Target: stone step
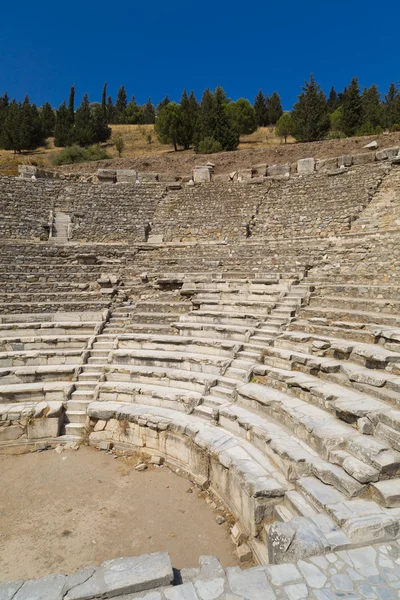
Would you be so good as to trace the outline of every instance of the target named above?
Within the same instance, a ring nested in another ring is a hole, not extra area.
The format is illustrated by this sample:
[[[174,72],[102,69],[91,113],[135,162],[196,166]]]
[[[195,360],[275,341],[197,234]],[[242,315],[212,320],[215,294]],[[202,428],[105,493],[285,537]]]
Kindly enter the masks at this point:
[[[97,385],[99,378],[99,374],[97,373],[93,373],[87,372],[88,378],[83,378],[83,374],[79,374],[79,380],[74,382],[76,389],[77,390],[81,391],[86,390],[91,390]]]
[[[204,404],[198,404],[194,409],[193,414],[208,420],[214,420],[214,409],[211,407]]]
[[[369,312],[373,312],[397,315],[400,313],[400,300],[368,298],[362,296],[358,297],[344,296],[334,296],[320,295],[312,294],[310,301],[310,306],[312,307],[316,305],[320,307],[334,307],[341,306],[342,309],[361,310]]]
[[[230,367],[226,370],[225,375],[230,378],[235,379],[242,382],[247,381],[248,376],[248,372],[246,370],[238,368]]]
[[[85,424],[83,423],[66,423],[65,426],[65,434],[69,436],[74,436],[75,439],[80,439],[84,436],[85,432]]]
[[[87,420],[87,416],[86,411],[73,410],[68,407],[65,413],[66,421],[66,423],[73,424],[85,424]]]
[[[75,390],[71,395],[71,399],[74,401],[82,400],[86,400],[89,401],[93,399],[94,388],[90,389],[78,390]]]
[[[330,321],[349,321],[361,323],[371,323],[391,326],[394,327],[400,327],[400,317],[392,314],[373,312],[368,312],[361,309],[359,310],[343,308],[341,303],[339,301],[338,305],[341,308],[333,307],[332,308],[315,305],[303,308],[300,314],[301,318],[322,318],[327,319]]]
[[[88,359],[88,364],[92,365],[93,364],[102,365],[106,363],[106,357],[104,356],[96,357],[98,356],[92,357],[91,355]]]
[[[218,385],[213,387],[210,390],[210,395],[213,396],[228,400],[231,400],[233,391],[231,388],[228,388]]]
[[[86,409],[92,401],[92,399],[90,400],[75,400],[69,399],[67,405],[67,410],[83,412],[86,414]]]

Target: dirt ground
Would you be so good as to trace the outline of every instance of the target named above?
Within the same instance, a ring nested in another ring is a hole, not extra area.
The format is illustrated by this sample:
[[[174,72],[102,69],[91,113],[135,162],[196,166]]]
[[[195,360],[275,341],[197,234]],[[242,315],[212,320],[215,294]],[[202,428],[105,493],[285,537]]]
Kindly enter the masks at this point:
[[[311,157],[322,159],[348,154],[367,152],[363,147],[372,140],[376,140],[381,148],[400,144],[400,132],[371,136],[347,138],[304,143],[277,144],[277,138],[266,137],[263,142],[260,130],[240,144],[239,150],[232,152],[223,152],[210,155],[196,155],[192,150],[175,152],[171,151],[160,154],[154,154],[85,163],[60,167],[63,172],[78,172],[85,173],[94,172],[99,168],[131,169],[176,175],[189,175],[193,166],[204,164],[210,161],[215,164],[215,174],[221,174],[229,173],[240,168],[249,168],[261,163],[274,164],[292,163],[302,158]],[[258,134],[260,141],[256,143],[250,140]]]
[[[53,450],[20,455],[0,454],[1,481],[0,492],[0,582],[23,578],[35,578],[56,572],[72,573],[87,565],[97,565],[106,560],[118,557],[167,550],[175,568],[196,567],[201,554],[217,555],[224,566],[238,565],[230,538],[228,522],[218,526],[214,517],[222,512],[210,507],[197,489],[188,480],[175,474],[167,467],[149,467],[147,471],[137,472],[134,468],[138,461],[137,457],[115,459],[113,455],[82,446],[78,451],[65,451],[59,454]]]

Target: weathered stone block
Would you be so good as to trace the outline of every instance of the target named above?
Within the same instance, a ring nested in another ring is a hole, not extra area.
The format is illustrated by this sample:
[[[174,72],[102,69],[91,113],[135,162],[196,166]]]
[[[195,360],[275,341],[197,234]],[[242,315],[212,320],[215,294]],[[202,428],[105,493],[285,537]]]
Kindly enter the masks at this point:
[[[97,176],[99,183],[115,183],[117,178],[116,171],[111,169],[98,169],[97,174]]]
[[[380,161],[394,158],[398,155],[400,147],[399,146],[395,146],[393,147],[385,148],[381,150],[376,152],[376,160]]]
[[[356,154],[352,156],[353,164],[354,165],[361,165],[370,163],[375,162],[375,154],[373,153],[368,152],[366,153],[362,153]]]
[[[135,170],[131,170],[125,169],[123,170],[116,170],[116,174],[117,182],[120,183],[128,183],[135,184],[137,179],[137,171]]]
[[[29,439],[34,439],[58,437],[60,430],[62,420],[61,416],[53,418],[44,418],[34,419],[28,423],[27,430],[27,435]]]
[[[152,172],[139,172],[141,173],[137,173],[137,179],[142,183],[150,183],[159,181],[159,178],[158,173]]]
[[[323,172],[335,169],[337,169],[338,165],[338,157],[333,158],[320,160],[319,158],[316,162],[315,167],[316,172],[317,171],[321,171]]]
[[[353,162],[353,157],[350,155],[343,155],[339,157],[338,158],[338,167],[348,167],[352,166]]]
[[[282,178],[289,179],[290,175],[290,165],[286,164],[279,164],[281,165],[276,165],[268,166],[267,173],[268,176],[273,178],[277,177],[278,178]]]
[[[253,167],[252,168],[253,172],[253,176],[262,177],[266,176],[267,174],[267,164],[265,163],[261,163],[263,164],[258,164]]]
[[[253,175],[253,171],[250,167],[250,169],[239,169],[238,172],[238,181],[243,181],[251,179]]]
[[[207,183],[211,181],[211,176],[212,168],[209,166],[195,166],[192,172],[193,174],[193,181],[196,183]]]
[[[305,158],[297,161],[297,173],[300,175],[306,175],[311,174],[314,172],[315,168],[315,162],[314,158]]]

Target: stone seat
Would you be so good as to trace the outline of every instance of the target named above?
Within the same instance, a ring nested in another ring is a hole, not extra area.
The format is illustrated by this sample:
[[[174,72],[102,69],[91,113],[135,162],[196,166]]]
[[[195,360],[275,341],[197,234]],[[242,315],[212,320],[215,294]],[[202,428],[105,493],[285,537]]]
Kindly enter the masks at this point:
[[[238,313],[234,312],[230,313],[226,313],[220,310],[197,310],[190,313],[181,315],[179,319],[183,323],[187,322],[212,324],[214,323],[220,325],[236,325],[243,326],[258,327],[264,319],[263,319],[261,315],[256,313],[252,314],[250,312],[242,313]]]
[[[199,351],[203,354],[208,354],[220,356],[232,357],[236,351],[240,349],[241,345],[233,341],[218,339],[195,337],[176,336],[155,334],[139,334],[121,334],[117,336],[115,343],[119,349],[128,348],[138,348],[159,350],[172,351],[180,350],[182,351],[186,350],[190,352]]]
[[[68,396],[72,388],[72,383],[64,381],[50,381],[48,382],[42,382],[6,385],[0,385],[0,404],[5,403],[22,402],[27,401],[31,402],[54,401],[66,402]]]
[[[81,360],[81,350],[77,349],[71,350],[61,349],[63,350],[45,349],[39,349],[41,350],[29,351],[14,351],[0,352],[0,367],[27,366],[52,365],[71,364],[75,364]]]
[[[134,349],[117,349],[112,351],[109,361],[121,364],[144,365],[150,365],[162,367],[171,367],[175,366],[177,368],[208,373],[220,374],[223,369],[227,368],[232,360],[229,357],[219,356],[197,352],[180,351],[167,351],[142,348]]]
[[[4,385],[24,383],[30,383],[54,381],[71,381],[74,374],[75,370],[79,368],[79,363],[75,364],[65,365],[24,366],[0,368],[0,383]]]
[[[304,373],[336,383],[354,388],[365,393],[365,401],[368,408],[375,406],[378,411],[387,405],[381,402],[375,402],[368,396],[374,396],[397,407],[400,403],[400,376],[384,370],[368,369],[350,361],[342,361],[337,359],[322,357],[312,354],[273,347],[267,347],[263,353],[264,363],[271,366]]]
[[[165,312],[170,313],[181,313],[190,310],[192,306],[191,302],[184,302],[180,299],[174,302],[170,301],[148,299],[146,300],[139,300],[135,305],[135,309],[140,313],[150,313],[154,312],[160,314]],[[115,314],[124,313],[122,309],[121,311],[116,311]]]
[[[375,285],[351,283],[321,283],[315,285],[319,296],[327,295],[328,296],[345,296],[378,299],[383,298],[398,301],[400,300],[400,286],[387,284],[385,285]]]
[[[27,442],[25,441],[46,438],[55,438],[59,435],[64,411],[63,402],[50,400],[49,401],[31,402],[21,402],[17,404],[4,404],[0,402],[0,445],[3,443],[7,445],[13,442]]]
[[[344,450],[349,454],[373,468],[379,473],[379,478],[385,478],[396,476],[400,470],[400,453],[392,449],[390,444],[370,436],[363,435],[349,424],[339,421],[335,415],[318,406],[314,406],[299,397],[290,395],[283,390],[290,389],[283,385],[276,389],[253,383],[247,383],[237,388],[239,405],[260,411],[264,415],[283,425],[314,449],[323,458],[332,462],[333,452],[340,450]],[[289,377],[289,372],[276,369],[268,369],[268,373],[274,372],[276,377]],[[339,464],[340,457],[334,460]],[[276,379],[278,386],[281,380]]]
[[[284,479],[271,461],[249,443],[199,417],[160,407],[112,402],[94,402],[88,406],[88,415],[93,419],[107,422],[106,429],[89,434],[90,444],[95,444],[102,440],[112,440],[117,444],[138,443],[145,444],[187,470],[196,477],[205,475],[210,485],[235,513],[240,515],[243,526],[252,535],[257,536],[261,531],[264,520],[272,517],[273,506],[282,500],[286,490]],[[128,422],[128,426],[121,428],[118,421]]]
[[[259,328],[255,326],[235,325],[226,325],[218,323],[197,322],[193,321],[189,322],[180,321],[171,324],[172,327],[184,335],[192,337],[205,337],[218,339],[220,338],[230,340],[243,341],[247,341],[251,335],[257,332],[261,332]]]
[[[69,311],[82,312],[106,309],[111,304],[111,299],[105,298],[102,300],[95,300],[81,301],[61,300],[57,301],[55,300],[32,302],[12,302],[0,303],[0,313],[8,313],[35,312],[41,311],[46,312],[51,312],[60,311],[65,312]]]
[[[400,300],[389,299],[385,298],[380,299],[374,298],[365,298],[361,295],[357,297],[348,296],[344,295],[336,296],[320,295],[320,291],[318,289],[318,294],[312,295],[310,301],[310,306],[333,308],[340,306],[344,309],[359,310],[363,310],[367,312],[373,312],[397,315],[400,311]]]
[[[276,307],[276,301],[261,302],[257,300],[252,300],[242,299],[232,300],[217,298],[204,299],[197,296],[193,298],[192,303],[195,306],[199,306],[200,311],[211,312],[214,310],[228,314],[242,314],[242,313],[254,315],[266,315],[270,313],[272,308]]]
[[[86,346],[90,336],[88,335],[78,335],[74,336],[64,335],[45,336],[26,336],[6,337],[0,336],[0,351],[31,350],[51,348],[56,349],[84,349]]]
[[[380,325],[386,325],[392,327],[400,327],[400,317],[395,315],[385,313],[369,312],[359,309],[361,310],[332,307],[326,307],[314,305],[315,306],[304,307],[301,312],[301,317],[306,319],[315,318],[327,319],[329,321],[347,321]],[[339,301],[337,306],[341,306],[341,301]]]
[[[93,334],[97,324],[96,322],[49,322],[35,322],[31,323],[27,322],[12,323],[0,323],[0,338],[9,338],[16,334],[23,337],[34,336],[55,336],[76,335],[89,336]]]

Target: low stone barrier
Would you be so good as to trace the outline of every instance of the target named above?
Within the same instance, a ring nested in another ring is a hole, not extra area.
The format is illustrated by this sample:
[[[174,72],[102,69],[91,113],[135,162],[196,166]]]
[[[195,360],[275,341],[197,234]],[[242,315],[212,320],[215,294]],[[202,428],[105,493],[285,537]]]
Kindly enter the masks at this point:
[[[62,424],[64,408],[62,402],[40,402],[38,403],[0,404],[0,442],[8,442],[28,440],[35,440],[45,438],[55,438],[59,436],[61,424]]]

